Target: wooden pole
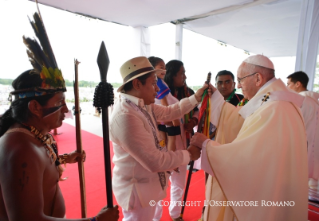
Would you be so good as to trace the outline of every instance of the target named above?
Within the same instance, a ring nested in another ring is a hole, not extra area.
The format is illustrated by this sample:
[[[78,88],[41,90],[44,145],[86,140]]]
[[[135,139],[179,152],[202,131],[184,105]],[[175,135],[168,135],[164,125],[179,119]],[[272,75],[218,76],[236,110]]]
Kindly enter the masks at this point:
[[[194,167],[194,161],[191,161],[190,163],[189,172],[188,174],[186,186],[184,194],[183,203],[180,216],[182,219],[184,212],[189,188],[192,175],[193,165]],[[206,110],[205,109],[204,113],[198,123],[198,128],[197,132],[200,133],[202,133],[203,125],[204,123]],[[211,80],[211,73],[209,72],[208,74],[206,83],[209,84]]]
[[[75,105],[75,109],[74,111],[76,123],[76,128],[75,126],[76,132],[76,140],[77,152],[79,153],[83,153],[82,143],[81,132],[81,128],[80,113],[81,111],[79,103],[79,98],[78,77],[78,67],[79,61],[75,59],[74,63],[75,67],[75,78],[74,85]],[[82,160],[78,162],[79,179],[80,185],[81,205],[81,212],[82,218],[87,218],[86,194],[84,168],[84,163]]]

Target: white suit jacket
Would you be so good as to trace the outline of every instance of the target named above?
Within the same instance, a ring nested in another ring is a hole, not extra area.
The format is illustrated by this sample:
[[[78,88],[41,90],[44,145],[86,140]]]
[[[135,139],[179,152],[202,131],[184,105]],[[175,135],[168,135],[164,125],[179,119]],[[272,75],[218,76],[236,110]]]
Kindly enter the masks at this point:
[[[158,173],[172,170],[179,166],[188,164],[190,160],[189,153],[185,150],[179,150],[175,152],[169,151],[167,152],[158,150],[155,145],[155,140],[150,126],[145,116],[140,112],[133,108],[130,104],[125,101],[128,99],[133,103],[147,110],[151,117],[159,140],[159,135],[156,121],[169,121],[180,118],[194,108],[198,103],[194,95],[168,107],[154,104],[144,106],[144,101],[136,97],[125,94],[120,94],[119,101],[114,105],[114,109],[110,118],[110,138],[113,143],[114,152],[113,161],[115,165],[113,171],[113,188],[114,194],[119,205],[126,210],[135,209],[130,207],[129,201],[134,188],[135,188],[142,207],[148,207],[151,200],[158,201],[166,197],[167,180],[166,186],[163,190],[160,184]]]

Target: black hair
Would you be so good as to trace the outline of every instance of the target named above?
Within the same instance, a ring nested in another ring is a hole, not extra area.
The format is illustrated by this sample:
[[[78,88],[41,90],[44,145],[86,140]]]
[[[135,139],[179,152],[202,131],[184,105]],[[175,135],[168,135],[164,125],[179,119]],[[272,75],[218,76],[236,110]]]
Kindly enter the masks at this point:
[[[165,83],[166,82],[170,89],[172,94],[174,95],[175,94],[174,79],[173,77],[176,76],[180,69],[183,65],[183,62],[178,60],[170,60],[166,65],[166,73],[164,79]]]
[[[27,121],[30,116],[30,111],[29,113],[28,105],[31,100],[36,100],[39,104],[43,106],[47,104],[48,100],[52,98],[55,94],[49,94],[41,96],[35,97],[31,97],[20,99],[15,99],[11,104],[9,108],[0,118],[0,137],[16,122],[22,123]],[[42,83],[42,79],[41,79],[39,74],[32,74],[32,70],[27,70],[18,76],[12,83],[12,87],[16,90],[39,87]]]
[[[221,70],[223,71],[219,71],[216,76],[215,79],[215,81],[217,81],[217,77],[220,76],[230,75],[232,78],[234,82],[234,77],[233,73],[227,70]]]
[[[160,61],[164,62],[163,59],[162,59],[158,57],[152,56],[148,58],[149,61],[152,65],[154,67],[160,62],[162,62]]]
[[[309,80],[309,78],[306,73],[302,71],[297,71],[299,72],[294,72],[294,73],[289,75],[287,78],[288,80],[289,78],[291,82],[296,83],[298,80],[301,83],[304,88],[308,88],[307,87]]]
[[[147,78],[151,76],[153,74],[154,76],[154,72],[149,72],[151,73],[148,73],[137,78],[135,79],[137,79],[143,84],[141,85],[145,85]],[[133,85],[132,81],[134,80],[134,79],[130,81],[124,85],[123,90],[126,92],[130,91],[131,89],[132,91]]]

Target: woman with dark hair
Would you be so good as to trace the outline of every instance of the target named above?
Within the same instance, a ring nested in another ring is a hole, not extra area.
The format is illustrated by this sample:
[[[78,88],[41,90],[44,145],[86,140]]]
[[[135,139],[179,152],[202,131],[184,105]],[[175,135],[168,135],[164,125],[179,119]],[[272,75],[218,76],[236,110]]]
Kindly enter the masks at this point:
[[[165,83],[166,82],[170,89],[172,94],[176,99],[180,100],[186,97],[188,97],[194,94],[194,92],[191,88],[187,87],[186,82],[187,76],[186,78],[185,72],[186,72],[184,67],[183,62],[182,62],[178,60],[170,60],[166,65],[166,74],[164,78]],[[198,118],[198,109],[196,106],[193,111],[184,116],[184,126],[185,130],[189,133],[193,133],[193,128],[197,125],[198,121],[197,116]]]
[[[168,86],[172,95],[168,97],[168,103],[173,104],[184,98],[190,96],[195,93],[192,89],[188,88],[185,82],[186,78],[184,66],[182,62],[178,60],[171,60],[166,65],[166,73],[164,77],[164,81]],[[181,208],[181,203],[182,199],[186,182],[186,175],[187,165],[179,167],[179,173],[173,171],[170,178],[171,182],[171,202],[175,201],[177,203],[171,203],[169,207],[169,211],[170,215],[174,221],[181,221],[184,219],[180,218]],[[197,125],[198,108],[197,107],[190,112],[185,115],[184,114],[184,118],[180,119],[180,125],[176,127],[167,127],[167,130],[173,134],[177,134],[175,143],[176,145],[176,150],[182,150],[187,148],[187,139],[189,139],[193,129],[193,127]]]

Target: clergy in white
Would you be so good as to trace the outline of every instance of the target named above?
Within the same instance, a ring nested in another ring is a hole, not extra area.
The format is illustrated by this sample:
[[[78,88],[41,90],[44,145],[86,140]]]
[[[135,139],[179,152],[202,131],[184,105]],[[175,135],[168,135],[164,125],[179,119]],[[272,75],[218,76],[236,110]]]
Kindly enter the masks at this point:
[[[205,221],[215,221],[219,220],[226,221],[248,221],[252,220],[267,221],[279,221],[283,220],[296,221],[307,220],[308,197],[307,176],[307,138],[302,114],[300,110],[304,97],[289,91],[281,80],[275,78],[273,64],[266,56],[256,55],[248,58],[241,64],[238,70],[238,87],[242,89],[245,98],[250,100],[244,107],[238,108],[226,103],[218,91],[214,92],[211,98],[211,122],[218,127],[216,141],[210,141],[203,135],[196,132],[190,143],[202,148],[202,168],[211,175],[206,185],[206,202],[218,201],[227,202],[220,205],[207,206],[205,210]],[[240,204],[235,202],[244,202],[244,205]],[[255,202],[253,205],[248,202]]]
[[[302,106],[301,110],[304,118],[306,129],[308,145],[308,170],[309,186],[313,191],[317,193],[316,199],[319,197],[318,179],[319,177],[319,101],[318,103],[319,94],[315,92],[307,90],[307,86],[309,81],[307,74],[301,71],[290,74],[287,78],[287,87],[298,93],[303,96],[305,96],[305,100]]]

